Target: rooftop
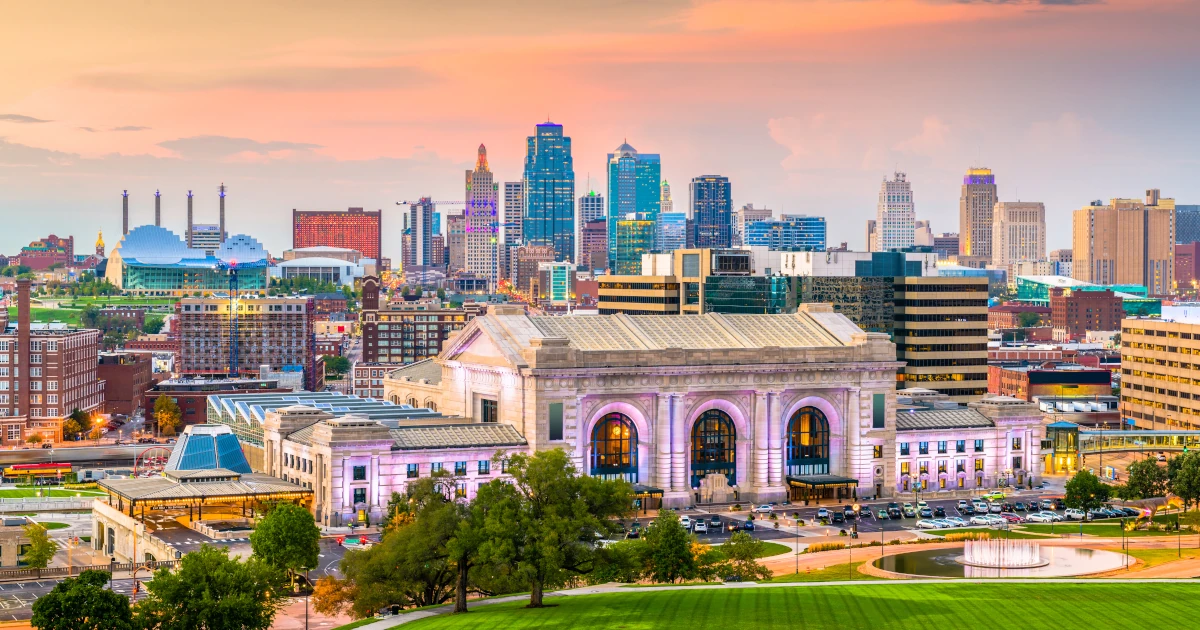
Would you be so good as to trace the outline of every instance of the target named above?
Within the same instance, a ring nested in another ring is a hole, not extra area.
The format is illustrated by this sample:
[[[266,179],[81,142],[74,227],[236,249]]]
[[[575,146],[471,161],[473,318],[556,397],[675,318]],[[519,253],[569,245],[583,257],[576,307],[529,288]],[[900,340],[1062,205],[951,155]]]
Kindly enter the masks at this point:
[[[141,266],[172,266],[210,268],[226,264],[235,264],[242,267],[259,267],[267,265],[267,253],[258,241],[246,235],[233,235],[220,245],[213,256],[208,256],[203,249],[188,248],[183,239],[167,229],[152,225],[144,225],[133,229],[123,237],[114,252],[126,265]]]
[[[993,427],[994,422],[974,409],[967,408],[949,409],[921,409],[914,408],[905,410],[897,410],[896,419],[896,431],[936,430]]]
[[[412,450],[446,448],[473,448],[515,446],[525,446],[527,442],[512,425],[501,423],[473,423],[439,426],[426,426],[400,427],[389,431],[395,441],[394,450]]]
[[[438,364],[432,359],[425,359],[392,371],[388,375],[389,378],[396,379],[408,378],[414,381],[424,380],[431,384],[440,384],[442,380],[442,366]]]
[[[215,411],[219,413],[223,422],[232,421],[238,424],[261,427],[267,412],[291,406],[304,406],[324,411],[337,417],[354,414],[394,427],[405,421],[442,420],[444,416],[431,410],[333,392],[284,392],[280,393],[219,393],[208,396],[208,408],[210,415]]]

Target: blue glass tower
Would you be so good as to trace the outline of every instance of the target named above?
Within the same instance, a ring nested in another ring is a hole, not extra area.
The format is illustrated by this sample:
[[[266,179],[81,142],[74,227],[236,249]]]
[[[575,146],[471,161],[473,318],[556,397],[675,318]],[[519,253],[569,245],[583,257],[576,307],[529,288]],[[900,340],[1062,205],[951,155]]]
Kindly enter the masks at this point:
[[[692,179],[690,188],[694,237],[693,246],[697,248],[729,248],[732,244],[732,210],[730,182],[727,177],[716,175],[703,175]]]
[[[563,126],[547,122],[538,124],[534,135],[528,137],[523,179],[524,185],[523,239],[525,244],[555,247],[555,261],[572,260],[575,249],[574,239],[575,229],[575,177],[571,152],[571,139],[563,135]]]
[[[619,246],[617,223],[633,212],[643,216],[642,220],[656,222],[660,211],[661,193],[661,162],[659,154],[639,154],[629,143],[622,143],[613,154],[608,154],[608,234],[610,266],[615,266]],[[647,252],[655,247],[651,241]]]
[[[687,239],[687,217],[685,212],[661,212],[658,216],[658,225],[656,249],[660,252],[665,253],[686,247]]]
[[[798,250],[823,251],[826,247],[826,223],[824,217],[800,215],[783,215],[780,220],[761,221],[749,223],[745,227],[744,244],[755,246],[766,246],[772,250]]]

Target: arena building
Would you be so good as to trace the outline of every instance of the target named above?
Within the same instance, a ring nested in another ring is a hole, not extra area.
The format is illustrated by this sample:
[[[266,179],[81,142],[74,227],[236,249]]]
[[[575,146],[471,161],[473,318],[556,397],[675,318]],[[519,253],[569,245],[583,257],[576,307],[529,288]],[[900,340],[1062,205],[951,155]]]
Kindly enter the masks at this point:
[[[185,242],[169,230],[154,225],[145,225],[129,231],[109,256],[105,276],[113,285],[127,293],[142,295],[180,296],[228,291],[229,285],[229,268],[237,267],[240,291],[266,291],[269,285],[267,253],[259,242],[247,235],[233,235],[220,244],[213,255],[208,255],[203,249],[188,248]]]

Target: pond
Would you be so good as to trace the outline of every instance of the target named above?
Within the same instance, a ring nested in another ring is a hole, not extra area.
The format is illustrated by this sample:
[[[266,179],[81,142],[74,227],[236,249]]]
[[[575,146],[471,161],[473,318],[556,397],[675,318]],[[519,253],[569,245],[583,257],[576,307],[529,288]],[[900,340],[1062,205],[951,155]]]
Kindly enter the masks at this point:
[[[1047,564],[1039,567],[1003,569],[967,566],[961,563],[963,548],[925,550],[886,556],[875,560],[872,565],[885,571],[915,576],[955,578],[1063,577],[1092,574],[1114,570],[1126,566],[1126,555],[1117,552],[1071,547],[1052,547],[1042,546],[1041,553]]]

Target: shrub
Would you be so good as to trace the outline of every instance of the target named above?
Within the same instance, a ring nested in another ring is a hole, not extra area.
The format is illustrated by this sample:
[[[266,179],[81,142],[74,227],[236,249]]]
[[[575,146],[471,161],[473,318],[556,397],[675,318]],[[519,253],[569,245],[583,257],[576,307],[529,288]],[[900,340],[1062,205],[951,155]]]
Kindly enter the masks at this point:
[[[729,509],[733,512],[736,512],[741,510],[742,508],[743,507],[739,504],[735,504]]]
[[[992,538],[990,532],[984,532],[963,532],[946,534],[943,538],[943,541],[948,542],[970,541],[983,540],[988,540]]]
[[[847,548],[846,543],[836,542],[829,542],[827,543],[819,543],[811,545],[805,549],[802,553],[816,553],[833,550],[839,550]]]

